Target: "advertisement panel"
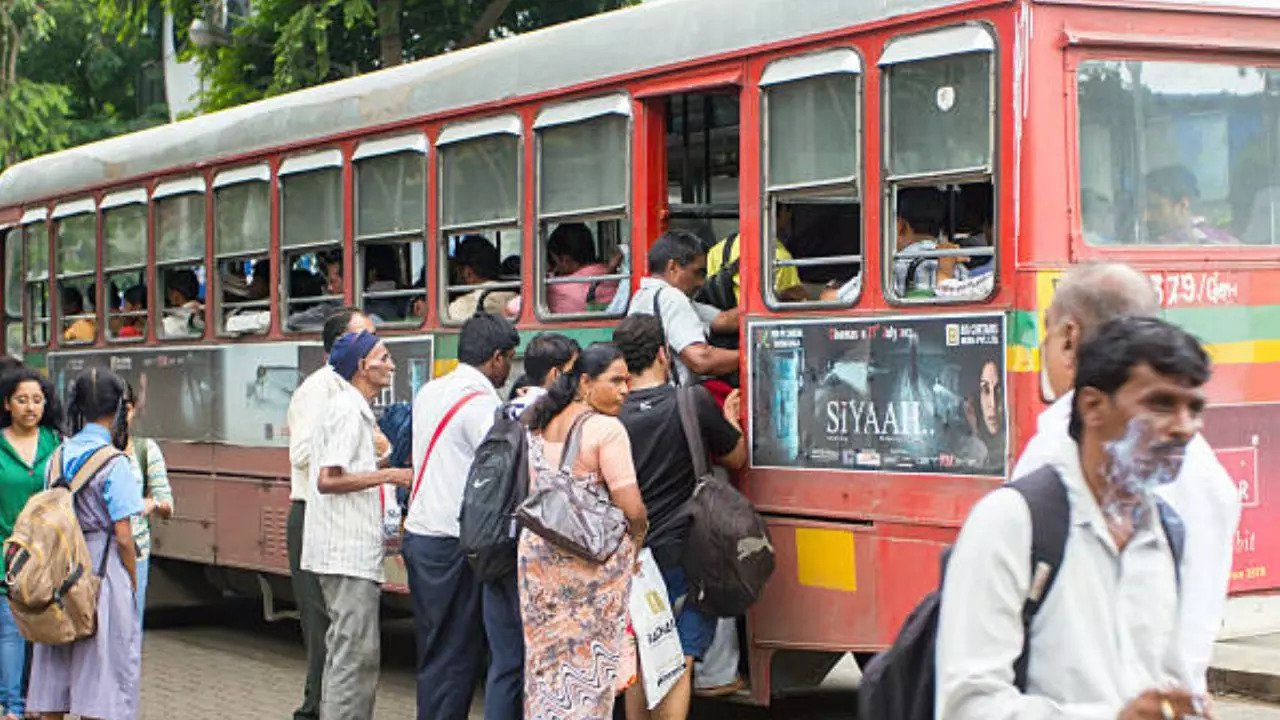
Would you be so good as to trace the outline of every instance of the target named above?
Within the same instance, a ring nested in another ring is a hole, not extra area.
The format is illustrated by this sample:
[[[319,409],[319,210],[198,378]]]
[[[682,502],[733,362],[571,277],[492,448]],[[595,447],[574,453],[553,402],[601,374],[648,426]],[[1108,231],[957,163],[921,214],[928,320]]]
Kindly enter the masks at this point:
[[[1005,393],[1005,315],[998,313],[962,315],[757,323],[750,325],[749,364],[752,374],[750,402],[752,464],[759,467],[824,468],[866,471],[1003,476],[1006,471],[1008,429]]]
[[[1268,431],[1280,424],[1280,404],[1264,403],[1252,405],[1214,406],[1206,411],[1203,433],[1230,477],[1241,502],[1241,518],[1234,537],[1233,568],[1229,590],[1232,594],[1273,590],[1280,587],[1280,525],[1275,522],[1280,503],[1274,483],[1280,464],[1280,446],[1273,441],[1274,435]]]
[[[114,370],[132,384],[139,398],[134,430],[141,436],[174,441],[210,442],[249,447],[288,447],[287,412],[292,394],[303,377],[321,366],[324,352],[318,343],[248,343],[180,348],[146,348],[49,354],[50,377],[66,399],[70,381],[80,372],[94,366]],[[397,365],[392,384],[374,403],[378,408],[395,402],[411,402],[415,390],[430,379],[434,349],[433,338],[429,337],[389,338],[385,341]]]

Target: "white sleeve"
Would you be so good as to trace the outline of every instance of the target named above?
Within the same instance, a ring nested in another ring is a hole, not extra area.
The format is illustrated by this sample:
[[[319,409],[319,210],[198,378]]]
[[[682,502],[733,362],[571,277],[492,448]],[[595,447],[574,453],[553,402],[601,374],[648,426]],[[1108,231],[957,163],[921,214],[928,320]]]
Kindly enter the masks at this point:
[[[693,344],[706,343],[706,326],[692,301],[675,289],[667,289],[660,293],[659,308],[662,314],[661,318],[667,342],[677,354]]]
[[[1181,516],[1187,531],[1180,572],[1181,590],[1180,626],[1187,679],[1193,691],[1204,693],[1207,687],[1207,671],[1212,658],[1214,643],[1221,627],[1232,569],[1235,535],[1240,518],[1241,506],[1235,482],[1202,436],[1196,436],[1188,446],[1183,468],[1176,482],[1161,489],[1160,493]]]
[[[298,387],[290,401],[286,422],[289,432],[289,454],[291,466],[301,469],[309,466],[311,457],[311,438],[314,422],[310,416],[315,392],[315,383],[307,383],[305,379],[303,384]]]
[[[936,692],[935,717],[939,720],[1041,720],[1065,718],[1112,720],[1121,708],[1095,705],[1062,705],[1044,697],[1022,694],[1015,685],[1014,664],[1023,649],[1024,631],[1021,614],[1030,586],[1031,517],[1026,503],[1016,489],[1002,488],[987,495],[973,508],[952,550],[942,597],[936,648]]]

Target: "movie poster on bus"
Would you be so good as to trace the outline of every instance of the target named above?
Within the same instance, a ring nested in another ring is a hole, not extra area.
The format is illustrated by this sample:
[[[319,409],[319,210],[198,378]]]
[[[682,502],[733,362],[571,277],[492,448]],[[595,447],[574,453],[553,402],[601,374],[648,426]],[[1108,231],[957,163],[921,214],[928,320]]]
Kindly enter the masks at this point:
[[[290,399],[301,378],[296,347],[288,344],[225,345],[218,355],[218,378],[224,397],[221,407],[223,412],[219,429],[219,440],[227,444],[249,447],[288,447],[288,436],[285,430]]]
[[[1002,313],[957,316],[905,317],[836,321],[798,321],[752,324],[750,334],[752,464],[758,466],[891,472],[1004,476],[1007,456],[1007,409],[1005,401],[1005,321]]]

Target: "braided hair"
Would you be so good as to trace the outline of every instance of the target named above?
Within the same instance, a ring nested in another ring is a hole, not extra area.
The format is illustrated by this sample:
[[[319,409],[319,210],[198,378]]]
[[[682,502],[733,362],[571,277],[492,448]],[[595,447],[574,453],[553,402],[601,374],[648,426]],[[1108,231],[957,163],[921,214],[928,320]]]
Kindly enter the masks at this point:
[[[126,398],[129,391],[125,381],[113,371],[93,367],[80,373],[71,383],[67,410],[68,431],[72,435],[78,434],[88,423],[110,420],[109,428],[113,446],[122,451],[128,443],[127,408]]]

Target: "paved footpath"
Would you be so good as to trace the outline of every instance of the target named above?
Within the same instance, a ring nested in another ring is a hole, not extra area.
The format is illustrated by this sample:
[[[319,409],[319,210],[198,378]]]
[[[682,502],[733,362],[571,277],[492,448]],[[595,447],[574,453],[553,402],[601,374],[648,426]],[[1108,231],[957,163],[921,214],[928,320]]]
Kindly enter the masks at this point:
[[[147,630],[144,647],[141,720],[168,720],[172,718],[221,720],[226,717],[239,717],[288,720],[299,701],[304,675],[304,657],[295,624],[287,622],[270,625],[244,620],[229,623],[183,624]],[[736,705],[702,703],[694,713],[697,720],[762,720],[782,717],[791,720],[850,720],[856,701],[850,688],[857,671],[847,666],[843,673],[852,677],[835,678],[834,689],[820,696],[779,704],[772,713]],[[384,662],[375,717],[379,720],[407,720],[415,716],[412,670],[412,643],[407,621],[387,622],[384,637]],[[1235,699],[1224,699],[1219,702],[1219,720],[1280,720],[1280,706],[1254,704]],[[482,718],[478,701],[473,707],[471,718]]]

